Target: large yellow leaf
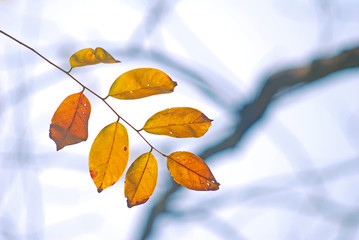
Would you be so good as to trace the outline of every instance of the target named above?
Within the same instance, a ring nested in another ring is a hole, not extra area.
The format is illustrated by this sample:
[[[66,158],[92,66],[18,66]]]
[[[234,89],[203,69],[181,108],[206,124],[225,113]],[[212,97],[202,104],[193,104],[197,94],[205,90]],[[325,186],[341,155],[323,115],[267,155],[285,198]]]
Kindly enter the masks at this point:
[[[125,186],[124,191],[127,198],[127,204],[129,208],[141,204],[145,203],[153,193],[157,182],[158,169],[157,162],[155,158],[151,152],[143,154],[134,161],[128,170],[126,174]]]
[[[204,160],[192,153],[183,151],[179,151],[173,153],[168,156],[167,161],[167,166],[171,175],[177,183],[187,188],[194,190],[206,191],[211,190],[218,190],[220,184],[216,180]]]
[[[101,130],[95,139],[92,145],[89,156],[89,168],[90,174],[99,192],[111,186],[117,182],[123,174],[126,168],[128,160],[129,154],[129,145],[128,134],[126,129],[120,122],[115,122],[110,124]]]
[[[121,62],[117,60],[116,60],[106,51],[102,48],[99,47],[95,49],[95,50],[91,48],[82,49],[75,53],[70,57],[70,62],[71,68],[70,70],[75,67],[90,65],[92,65],[100,63],[112,63]]]
[[[90,102],[84,94],[82,92],[73,94],[64,99],[64,100],[59,106],[53,116],[50,126],[50,138],[53,139],[56,144],[58,150],[59,150],[66,146],[78,143],[82,141],[86,141],[88,137],[88,121],[90,116],[91,108]]]
[[[165,135],[178,138],[199,137],[203,136],[207,131],[211,125],[211,121],[208,117],[198,110],[192,108],[186,107],[177,107],[166,109],[155,114],[147,120],[143,128],[147,132],[160,135]]]
[[[173,92],[174,88],[178,84],[172,80],[166,73],[157,69],[151,68],[139,68],[127,72],[119,76],[114,82],[111,87],[109,92],[109,96],[120,99],[137,99],[147,97],[153,95]]]

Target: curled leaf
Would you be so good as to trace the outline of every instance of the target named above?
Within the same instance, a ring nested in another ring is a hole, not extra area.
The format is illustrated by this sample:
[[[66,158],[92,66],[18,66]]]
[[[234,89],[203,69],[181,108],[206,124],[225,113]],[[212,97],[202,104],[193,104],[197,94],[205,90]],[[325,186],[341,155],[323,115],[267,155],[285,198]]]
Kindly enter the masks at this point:
[[[70,63],[71,67],[70,72],[72,68],[82,66],[92,65],[100,63],[112,63],[121,62],[117,60],[116,60],[106,51],[102,48],[99,47],[95,49],[95,50],[91,48],[82,49],[75,53],[70,57]]]
[[[155,158],[151,152],[143,154],[134,161],[128,170],[126,174],[125,187],[125,195],[127,199],[127,204],[129,208],[138,205],[145,203],[153,193],[157,182],[158,169],[157,162]]]
[[[82,141],[86,141],[88,137],[88,121],[90,116],[91,108],[90,102],[84,94],[82,92],[73,94],[64,99],[55,112],[51,121],[50,128],[50,137],[56,144],[58,150],[59,150],[66,146],[78,143]]]
[[[192,153],[183,151],[179,151],[173,153],[168,156],[167,161],[167,166],[170,173],[174,180],[179,184],[187,188],[194,190],[204,191],[213,190],[218,190],[220,184],[216,180],[204,160],[198,156]]]
[[[138,68],[127,72],[119,76],[114,82],[111,87],[109,92],[109,96],[119,99],[137,99],[146,97],[157,94],[172,93],[177,83],[173,81],[167,74],[160,70],[152,68]]]
[[[124,172],[126,168],[128,160],[129,154],[129,145],[128,134],[126,129],[120,122],[115,122],[110,124],[101,130],[95,139],[92,145],[89,156],[89,168],[90,174],[97,188],[98,192],[100,192],[116,183],[120,179]]]
[[[160,135],[165,135],[178,138],[199,137],[203,136],[207,131],[211,125],[211,120],[205,115],[200,111],[193,108],[185,107],[177,107],[173,108],[166,109],[155,114],[147,120],[143,128],[147,132]]]

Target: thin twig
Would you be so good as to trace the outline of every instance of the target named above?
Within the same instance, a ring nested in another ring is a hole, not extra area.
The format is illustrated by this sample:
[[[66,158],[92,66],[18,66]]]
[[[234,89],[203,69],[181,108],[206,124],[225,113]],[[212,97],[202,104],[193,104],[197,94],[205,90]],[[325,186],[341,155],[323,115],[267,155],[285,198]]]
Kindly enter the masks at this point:
[[[84,89],[81,91],[87,90],[107,105],[107,107],[118,117],[118,121],[120,118],[124,122],[131,128],[138,133],[140,137],[150,146],[152,152],[152,149],[156,151],[160,154],[165,157],[167,157],[167,155],[163,153],[152,145],[140,132],[140,130],[138,130],[132,125],[117,113],[106,100],[108,97],[103,98],[100,96],[95,92],[83,84],[73,76],[69,73],[71,69],[67,71],[57,65],[42,55],[37,51],[14,37],[1,30],[0,29],[0,33],[1,33],[16,42],[35,53],[36,54],[44,60],[71,78],[80,85]]]

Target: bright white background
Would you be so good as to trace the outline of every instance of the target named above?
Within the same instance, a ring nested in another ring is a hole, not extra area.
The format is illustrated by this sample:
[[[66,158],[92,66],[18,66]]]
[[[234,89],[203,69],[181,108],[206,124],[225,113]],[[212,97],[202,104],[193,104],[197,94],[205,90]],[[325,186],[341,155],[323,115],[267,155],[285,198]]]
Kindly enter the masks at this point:
[[[254,96],[261,82],[267,75],[289,66],[302,66],[319,56],[330,56],[346,48],[359,44],[359,2],[354,0],[240,1],[236,0],[162,1],[49,1],[1,0],[0,5],[0,29],[19,39],[65,69],[69,69],[68,57],[79,49],[102,46],[123,63],[108,65],[100,65],[74,69],[72,74],[101,96],[105,96],[113,81],[123,72],[140,67],[154,67],[165,71],[178,85],[174,93],[133,101],[108,100],[119,114],[139,129],[154,112],[175,106],[190,106],[201,110],[214,121],[210,131],[201,139],[171,139],[161,136],[145,135],[151,142],[166,153],[181,150],[197,152],[223,138],[231,127],[232,117],[231,110]],[[240,146],[234,150],[218,154],[209,164],[221,186],[218,192],[194,192],[183,189],[169,205],[180,214],[162,218],[155,224],[154,239],[353,239],[358,221],[358,191],[357,187],[359,166],[359,90],[358,69],[335,74],[324,81],[288,95],[275,103],[261,122],[252,129]],[[160,168],[158,184],[154,194],[146,204],[128,210],[123,192],[123,178],[111,188],[98,194],[88,172],[88,153],[94,138],[103,127],[116,120],[116,116],[100,101],[87,92],[92,105],[88,141],[56,152],[55,144],[48,136],[50,122],[54,111],[65,97],[82,89],[75,82],[27,49],[4,36],[0,38],[0,239],[87,239],[135,239],[139,236],[150,207],[161,194],[170,181],[164,158],[156,154]],[[149,148],[130,128],[130,163]],[[189,73],[176,69],[169,60],[161,60],[156,53],[160,53],[193,72]],[[205,206],[198,215],[185,212]],[[209,96],[203,89],[214,91],[220,99]]]

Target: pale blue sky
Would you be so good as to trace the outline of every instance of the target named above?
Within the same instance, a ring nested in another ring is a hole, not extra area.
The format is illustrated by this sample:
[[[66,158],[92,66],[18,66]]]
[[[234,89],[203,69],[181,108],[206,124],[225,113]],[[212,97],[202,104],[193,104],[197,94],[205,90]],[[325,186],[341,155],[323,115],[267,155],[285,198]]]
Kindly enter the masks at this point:
[[[71,74],[104,97],[113,81],[123,72],[140,67],[155,67],[167,72],[178,85],[174,93],[136,101],[108,100],[122,116],[138,128],[154,113],[168,107],[185,106],[198,108],[214,121],[210,131],[201,139],[176,139],[147,135],[148,139],[165,152],[184,150],[196,152],[224,137],[231,125],[233,116],[231,110],[254,95],[261,81],[268,75],[288,66],[300,66],[308,63],[313,57],[334,55],[345,48],[359,44],[359,3],[353,0],[339,1],[300,0],[240,1],[235,0],[163,1],[162,7],[156,7],[156,3],[142,0],[126,1],[62,1],[48,1],[2,0],[0,4],[0,29],[26,43],[63,68],[69,69],[68,57],[79,49],[90,47],[103,47],[123,63],[110,65],[99,65],[74,70]],[[235,239],[288,239],[295,234],[300,239],[334,239],[339,236],[359,236],[341,229],[344,215],[329,212],[330,217],[326,220],[324,199],[356,209],[359,196],[355,187],[358,180],[356,168],[334,172],[336,164],[359,160],[359,90],[358,70],[350,70],[331,76],[327,80],[284,97],[273,104],[265,119],[252,130],[238,149],[220,154],[208,164],[220,184],[220,191],[204,193],[182,190],[171,206],[181,213],[205,203],[201,213],[192,218],[167,216],[160,220],[152,239],[226,239],[225,231]],[[0,36],[0,186],[3,190],[0,194],[0,235],[11,239],[49,239],[53,240],[132,239],[137,237],[144,217],[170,181],[164,158],[156,156],[159,163],[159,181],[154,194],[146,204],[128,210],[123,192],[123,178],[112,188],[98,194],[88,172],[88,152],[97,133],[106,125],[116,120],[116,116],[100,101],[86,93],[92,104],[88,141],[56,152],[55,144],[48,138],[49,125],[54,112],[65,96],[82,90],[75,82],[28,50],[4,36]],[[148,146],[130,130],[130,163],[138,156],[148,150]],[[301,170],[318,170],[325,183],[304,185],[299,176]],[[240,194],[257,190],[256,186],[269,186],[278,190],[252,199]],[[161,53],[178,64],[194,71],[190,73],[176,69],[168,59],[164,61],[156,53]],[[324,204],[322,215],[310,207],[314,198]],[[238,201],[225,198],[237,190]],[[216,211],[207,212],[211,202],[215,204]],[[160,21],[154,28],[151,24],[158,17]],[[159,13],[147,18],[154,9]],[[274,204],[279,199],[278,207]]]

